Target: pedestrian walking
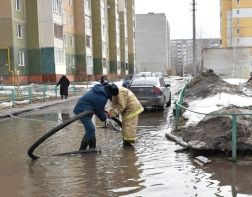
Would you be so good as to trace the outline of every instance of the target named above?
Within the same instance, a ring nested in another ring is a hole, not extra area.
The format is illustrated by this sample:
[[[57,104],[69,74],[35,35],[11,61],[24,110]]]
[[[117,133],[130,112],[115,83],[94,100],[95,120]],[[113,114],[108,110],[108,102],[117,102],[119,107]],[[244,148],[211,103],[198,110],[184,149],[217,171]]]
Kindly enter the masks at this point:
[[[61,99],[65,98],[66,100],[68,96],[68,88],[70,84],[70,82],[66,76],[64,75],[63,75],[58,82],[57,85],[58,87],[60,84],[60,91]]]
[[[118,95],[117,96],[113,96],[112,99],[111,106],[108,113],[109,113],[108,117],[111,118],[115,117],[121,114],[122,118],[122,129],[123,145],[126,146],[131,146],[136,140],[136,133],[138,122],[138,120],[139,114],[143,112],[144,110],[142,106],[135,95],[128,89],[124,87],[118,87],[119,91]]]
[[[74,108],[73,113],[78,114],[88,110],[92,110],[94,111],[96,116],[102,121],[106,121],[107,117],[107,113],[105,111],[105,106],[108,100],[108,99],[112,99],[112,96],[117,96],[118,94],[118,88],[117,86],[113,84],[105,85],[105,86],[101,84],[97,84],[82,96],[80,98]],[[89,114],[91,115],[84,116],[80,119],[85,129],[85,131],[79,150],[85,150],[89,145],[89,149],[93,149],[96,148],[96,144],[95,127],[92,121],[92,118],[93,114]]]

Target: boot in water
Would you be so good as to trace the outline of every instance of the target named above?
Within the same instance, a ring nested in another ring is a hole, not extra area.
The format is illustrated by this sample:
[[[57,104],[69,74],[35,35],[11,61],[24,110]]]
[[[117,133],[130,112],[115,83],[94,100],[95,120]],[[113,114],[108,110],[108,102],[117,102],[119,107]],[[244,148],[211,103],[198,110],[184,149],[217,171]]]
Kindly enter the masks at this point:
[[[89,144],[89,149],[96,149],[96,137],[94,136],[90,139]]]
[[[88,145],[89,145],[89,141],[84,138],[83,138],[81,142],[81,144],[79,150],[86,150]]]

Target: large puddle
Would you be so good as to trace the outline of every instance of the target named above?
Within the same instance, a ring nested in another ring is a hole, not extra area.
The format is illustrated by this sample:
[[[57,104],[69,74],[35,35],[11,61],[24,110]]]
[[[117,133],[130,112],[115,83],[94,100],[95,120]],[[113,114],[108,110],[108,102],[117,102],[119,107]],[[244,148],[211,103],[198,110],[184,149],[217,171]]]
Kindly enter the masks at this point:
[[[82,125],[76,122],[52,136],[36,149],[35,153],[43,157],[33,162],[27,155],[27,151],[31,144],[47,131],[72,115],[73,103],[66,104],[55,106],[28,114],[19,118],[5,120],[0,122],[0,192],[2,197],[25,197],[72,196],[76,197],[91,196],[153,196],[157,197],[172,196],[252,196],[252,167],[251,162],[243,160],[235,164],[219,157],[212,157],[212,163],[202,167],[193,162],[193,156],[188,153],[178,153],[174,152],[179,146],[165,139],[165,134],[169,125],[169,110],[162,112],[146,111],[140,116],[138,132],[138,140],[134,148],[122,148],[121,132],[98,127],[96,132],[97,144],[102,150],[101,154],[95,153],[73,156],[51,156],[55,154],[78,149],[83,133]]]

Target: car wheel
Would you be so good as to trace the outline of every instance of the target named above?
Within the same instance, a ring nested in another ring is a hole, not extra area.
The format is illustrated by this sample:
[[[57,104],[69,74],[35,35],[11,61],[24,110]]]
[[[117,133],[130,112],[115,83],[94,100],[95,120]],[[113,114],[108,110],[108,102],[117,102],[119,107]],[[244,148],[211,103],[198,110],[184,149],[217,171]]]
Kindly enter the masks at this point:
[[[163,105],[159,107],[160,109],[160,111],[164,111],[165,110],[165,106]]]

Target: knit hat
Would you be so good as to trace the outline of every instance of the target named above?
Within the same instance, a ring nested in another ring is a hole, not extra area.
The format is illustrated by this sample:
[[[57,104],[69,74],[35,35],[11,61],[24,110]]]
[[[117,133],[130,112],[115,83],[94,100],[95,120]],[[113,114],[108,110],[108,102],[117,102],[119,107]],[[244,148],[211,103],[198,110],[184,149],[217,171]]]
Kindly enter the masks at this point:
[[[106,85],[105,88],[112,96],[117,96],[119,92],[119,90],[117,86],[113,83],[112,84]]]

